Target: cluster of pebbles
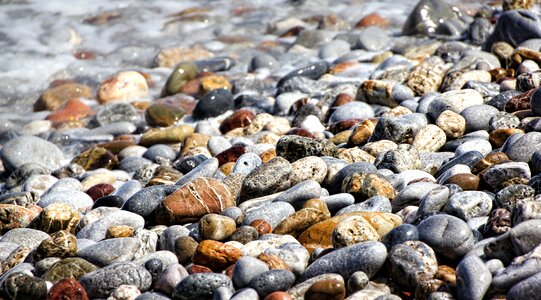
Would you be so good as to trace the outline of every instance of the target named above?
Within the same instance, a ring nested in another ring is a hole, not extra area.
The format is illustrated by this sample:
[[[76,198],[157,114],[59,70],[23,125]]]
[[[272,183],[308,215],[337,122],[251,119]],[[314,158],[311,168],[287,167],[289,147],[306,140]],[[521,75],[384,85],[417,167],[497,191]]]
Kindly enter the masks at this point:
[[[269,23],[266,41],[256,45],[260,54],[244,59],[222,56],[201,46],[162,49],[155,62],[171,72],[166,82],[155,82],[147,73],[125,69],[93,87],[73,80],[55,80],[32,107],[41,118],[19,125],[3,120],[1,133],[2,191],[0,198],[0,294],[3,299],[426,299],[539,299],[541,295],[541,75],[541,23],[533,1],[517,0],[466,10],[438,0],[421,0],[401,25],[374,12],[352,24],[334,14],[299,19],[292,16]],[[186,9],[178,16],[196,18],[206,7]],[[302,56],[304,64],[295,69],[280,62]],[[158,86],[162,94],[149,102],[149,90]],[[235,14],[257,14],[257,9],[237,8]],[[303,1],[285,2],[302,10]]]

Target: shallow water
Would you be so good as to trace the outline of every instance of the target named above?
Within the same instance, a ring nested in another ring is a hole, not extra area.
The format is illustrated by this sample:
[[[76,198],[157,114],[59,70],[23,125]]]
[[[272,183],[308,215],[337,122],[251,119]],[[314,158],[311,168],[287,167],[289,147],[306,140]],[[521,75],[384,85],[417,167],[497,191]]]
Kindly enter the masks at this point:
[[[160,49],[167,47],[201,45],[217,55],[229,55],[241,62],[231,71],[246,71],[242,61],[250,57],[247,53],[253,52],[253,46],[260,42],[277,38],[266,33],[269,23],[291,16],[299,18],[333,12],[352,24],[367,14],[376,11],[385,17],[389,17],[397,24],[403,23],[407,12],[412,9],[416,1],[406,0],[397,4],[392,1],[347,1],[321,0],[311,1],[299,8],[283,1],[242,0],[228,1],[127,1],[81,0],[76,2],[63,0],[36,1],[0,1],[0,113],[26,113],[31,111],[33,103],[52,81],[60,79],[74,79],[94,87],[106,77],[121,70],[132,69],[146,72],[152,75],[157,84],[151,96],[156,97],[170,69],[154,68],[153,60]],[[75,54],[84,51],[91,52],[96,59],[77,59]],[[174,15],[193,7],[203,8],[180,17]],[[228,37],[236,37],[241,42],[228,44],[223,42]]]

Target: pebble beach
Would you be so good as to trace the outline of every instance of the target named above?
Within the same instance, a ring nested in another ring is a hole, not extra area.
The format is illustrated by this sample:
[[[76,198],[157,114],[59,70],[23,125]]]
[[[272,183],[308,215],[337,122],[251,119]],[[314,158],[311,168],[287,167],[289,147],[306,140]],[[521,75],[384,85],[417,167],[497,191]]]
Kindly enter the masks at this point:
[[[0,299],[221,300],[252,300],[541,299],[541,6],[534,0],[457,1],[429,0],[380,1],[358,0],[76,1],[0,0]]]

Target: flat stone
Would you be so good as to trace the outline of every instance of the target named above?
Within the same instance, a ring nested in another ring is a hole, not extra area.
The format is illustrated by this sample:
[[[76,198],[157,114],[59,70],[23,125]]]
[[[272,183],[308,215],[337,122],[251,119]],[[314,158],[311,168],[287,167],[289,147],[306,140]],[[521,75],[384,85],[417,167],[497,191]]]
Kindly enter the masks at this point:
[[[455,217],[447,215],[436,215],[428,218],[421,222],[417,227],[419,234],[419,239],[430,246],[437,252],[449,258],[454,259],[461,257],[469,251],[474,246],[474,238],[471,231],[465,222]]]
[[[231,280],[226,275],[214,273],[198,273],[196,274],[192,274],[182,280],[175,288],[173,295],[173,299],[184,300],[201,298],[202,299],[208,299],[213,297],[215,290],[221,287],[234,288]]]
[[[27,163],[37,163],[50,170],[54,170],[62,166],[64,158],[62,151],[55,145],[43,139],[33,136],[20,136],[9,141],[8,143],[4,144],[0,153],[0,157],[5,168],[12,171],[21,166]],[[25,152],[20,150],[25,149]]]
[[[136,237],[129,237],[125,238],[119,238],[107,239],[85,248],[77,252],[77,256],[86,260],[100,267],[107,266],[115,263],[130,262],[134,257],[135,252],[141,247],[141,242]]]

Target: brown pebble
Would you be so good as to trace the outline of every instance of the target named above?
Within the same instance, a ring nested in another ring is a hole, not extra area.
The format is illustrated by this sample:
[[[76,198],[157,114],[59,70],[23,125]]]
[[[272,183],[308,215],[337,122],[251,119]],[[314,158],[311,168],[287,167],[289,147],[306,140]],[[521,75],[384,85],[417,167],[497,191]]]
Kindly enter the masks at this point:
[[[247,152],[247,151],[246,147],[238,145],[235,145],[223,151],[215,156],[218,160],[220,166],[226,163],[232,162],[236,162],[236,161],[239,157]]]
[[[263,152],[258,156],[261,158],[263,163],[267,163],[271,160],[276,157],[276,152],[274,148],[272,149],[267,150]]]
[[[108,228],[106,234],[106,238],[108,239],[113,238],[117,238],[132,237],[134,233],[134,228],[129,226],[123,225],[115,225]]]
[[[439,265],[436,273],[434,277],[436,279],[438,279],[453,287],[456,287],[456,273],[454,269],[446,265]]]
[[[481,172],[494,164],[505,162],[510,160],[506,153],[500,152],[494,152],[488,154],[472,168],[472,173],[474,174],[478,174]]]
[[[60,280],[53,285],[48,293],[47,300],[88,300],[89,298],[84,288],[76,279],[72,278],[66,278]]]
[[[367,27],[371,26],[386,27],[390,25],[390,21],[388,19],[384,18],[378,14],[379,13],[374,12],[363,17],[359,20],[355,26],[355,27],[360,28]]]
[[[209,268],[204,266],[198,265],[191,265],[191,266],[187,268],[187,270],[189,274],[204,273],[212,273],[213,271]]]
[[[267,222],[261,219],[256,219],[250,223],[250,226],[254,227],[257,231],[260,236],[264,234],[270,233],[272,232],[272,228],[270,224]]]
[[[271,254],[267,254],[261,253],[257,258],[264,262],[268,266],[270,270],[280,269],[285,270],[290,270],[290,268],[282,259],[275,255]]]
[[[178,238],[175,242],[174,253],[177,257],[180,264],[185,264],[191,262],[198,245],[198,242],[190,236],[183,236]]]
[[[346,290],[343,282],[335,280],[323,280],[316,282],[309,287],[304,296],[304,300],[318,300],[322,299],[335,300],[340,300],[344,299],[346,294]]]
[[[240,109],[235,112],[221,123],[219,129],[222,134],[224,134],[234,129],[238,128],[242,128],[248,125],[255,119],[255,115],[252,111],[245,109]]]
[[[478,189],[480,180],[479,177],[473,174],[463,173],[459,174],[456,174],[450,177],[443,183],[441,184],[456,184],[460,186],[464,191],[474,191]]]
[[[502,147],[506,140],[512,135],[516,133],[524,133],[524,131],[520,129],[514,128],[506,128],[502,129],[497,129],[492,131],[489,136],[489,140],[493,147],[494,148],[498,148]]]
[[[219,271],[223,270],[236,262],[239,258],[243,256],[242,251],[237,248],[233,246],[216,241],[210,240],[203,240],[198,246],[193,256],[193,263],[209,267],[210,268],[215,271]]]
[[[265,297],[263,300],[293,300],[293,299],[287,292],[279,291],[275,291],[277,292],[273,292]]]
[[[100,198],[108,195],[112,193],[115,189],[111,184],[101,183],[103,184],[97,184],[88,189],[86,192],[91,198],[95,201]]]

